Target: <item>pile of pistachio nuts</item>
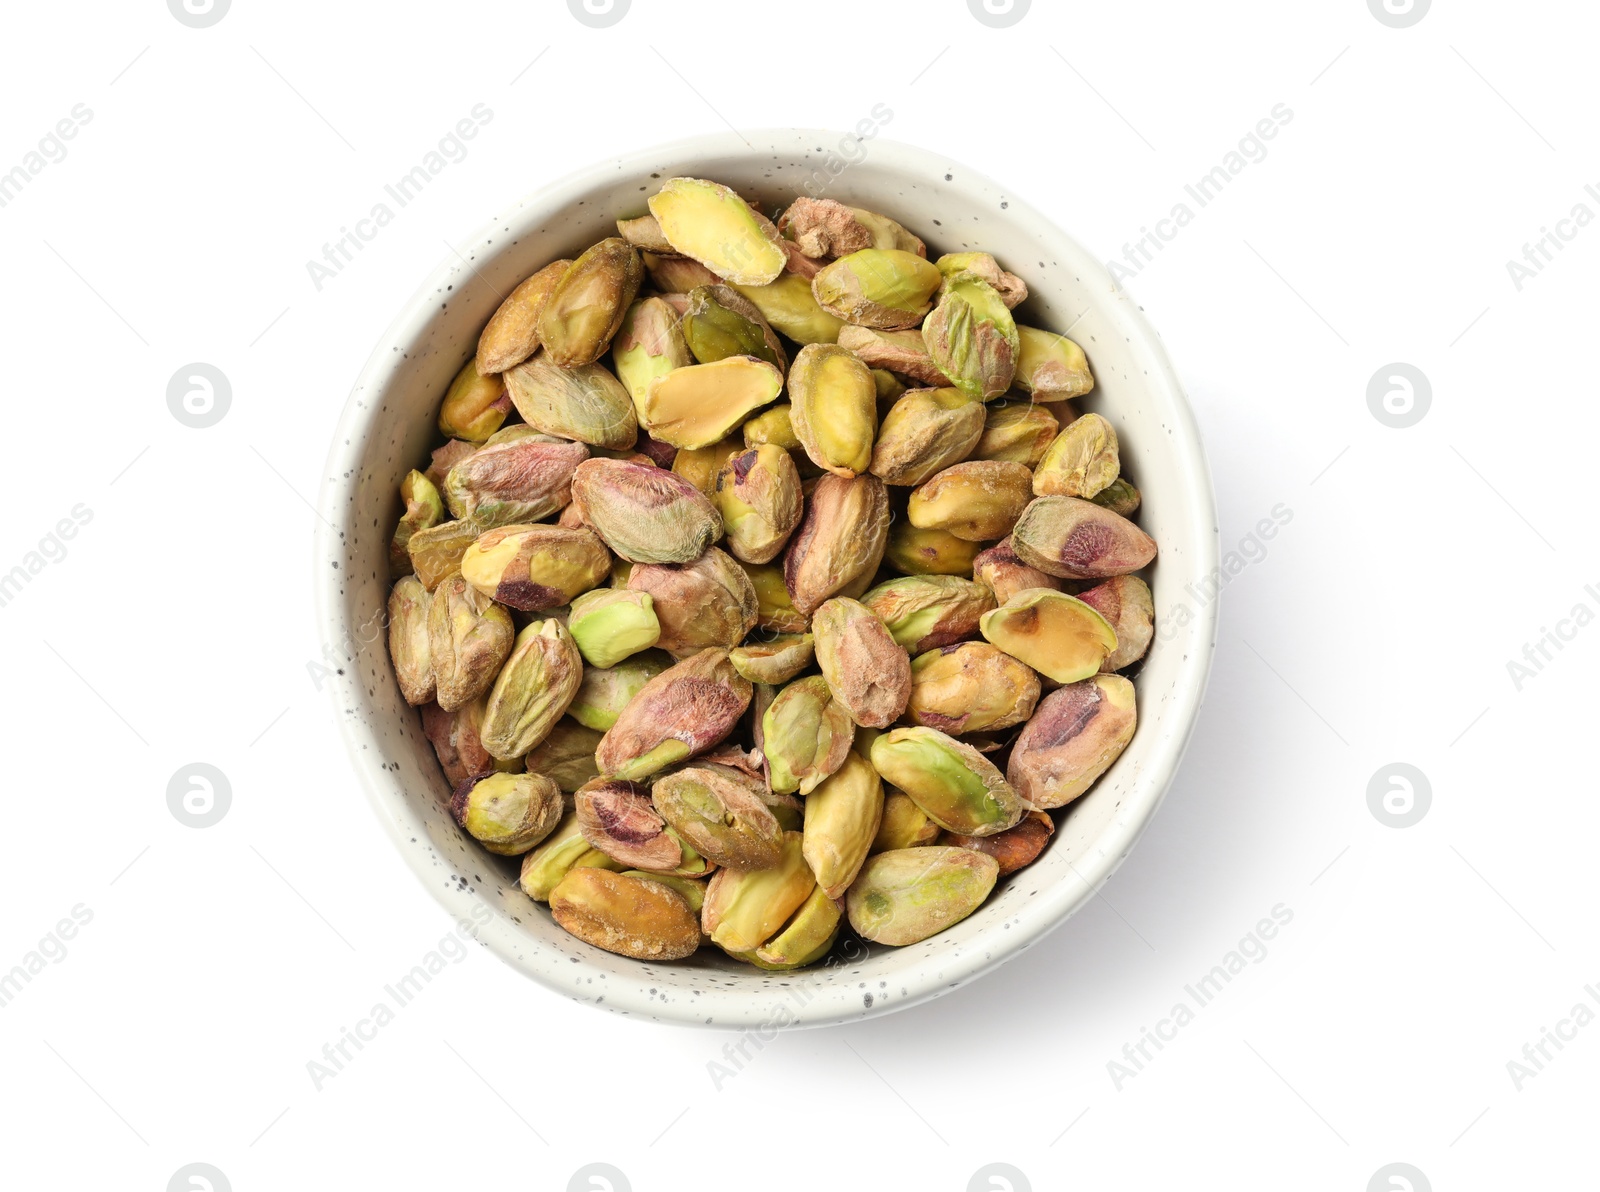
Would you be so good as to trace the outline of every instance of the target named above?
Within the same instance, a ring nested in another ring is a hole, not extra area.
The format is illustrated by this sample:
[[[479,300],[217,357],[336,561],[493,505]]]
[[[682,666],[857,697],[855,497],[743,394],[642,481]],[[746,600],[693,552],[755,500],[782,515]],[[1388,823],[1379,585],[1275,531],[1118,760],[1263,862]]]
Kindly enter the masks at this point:
[[[680,960],[709,945],[766,970],[792,969],[826,959],[842,931],[891,947],[919,943],[974,912],[1002,878],[1037,859],[1055,829],[1050,813],[1082,795],[1118,757],[1136,730],[1134,686],[1120,672],[1141,660],[1153,636],[1152,592],[1135,573],[1153,562],[1157,545],[1132,521],[1141,495],[1121,473],[1117,434],[1106,418],[1071,406],[1095,387],[1085,352],[1064,336],[1013,321],[1027,285],[983,251],[929,258],[923,241],[891,218],[828,199],[798,198],[772,220],[726,185],[682,176],[665,181],[642,214],[574,259],[550,262],[507,295],[444,397],[437,425],[447,441],[400,485],[404,512],[392,538],[389,643],[396,676],[453,788],[452,817],[490,853],[520,858],[520,887],[570,933],[593,946],[645,961]]]

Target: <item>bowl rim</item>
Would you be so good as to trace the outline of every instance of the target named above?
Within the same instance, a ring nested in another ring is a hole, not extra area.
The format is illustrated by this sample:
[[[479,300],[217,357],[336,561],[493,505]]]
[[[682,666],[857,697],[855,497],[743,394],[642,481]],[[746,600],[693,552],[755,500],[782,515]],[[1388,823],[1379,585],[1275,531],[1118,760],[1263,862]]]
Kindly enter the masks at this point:
[[[361,471],[349,465],[384,410],[380,395],[409,360],[407,348],[421,343],[439,312],[436,294],[471,265],[537,228],[570,197],[666,162],[764,155],[770,150],[810,155],[850,134],[834,130],[775,128],[694,136],[600,160],[535,189],[477,228],[461,251],[451,250],[419,285],[380,336],[345,402],[326,457],[313,544],[317,623],[324,641],[347,642],[351,627],[341,613],[347,576],[326,564],[344,560],[342,520]],[[1219,600],[1191,610],[1183,638],[1192,646],[1175,671],[1161,736],[1109,823],[1072,867],[1078,882],[1060,881],[1014,909],[996,946],[960,949],[954,957],[902,948],[908,966],[895,971],[904,993],[864,1008],[854,982],[822,986],[784,1026],[822,1026],[851,1021],[918,1005],[986,974],[1055,930],[1095,896],[1136,844],[1166,797],[1198,720],[1215,650]],[[1181,444],[1179,486],[1197,524],[1211,527],[1188,547],[1203,575],[1219,566],[1220,538],[1209,466],[1194,413],[1155,327],[1096,257],[1039,210],[984,174],[933,150],[878,136],[870,153],[895,157],[890,166],[930,177],[957,176],[941,184],[954,190],[1006,195],[1008,219],[1047,230],[1062,259],[1091,292],[1108,327],[1136,342],[1147,359],[1147,385],[1163,393],[1172,422],[1167,428]],[[554,964],[540,961],[540,945],[497,910],[474,883],[438,882],[438,856],[420,846],[427,833],[394,776],[382,764],[386,742],[356,710],[367,702],[356,665],[348,665],[328,682],[339,732],[372,810],[415,875],[447,911],[502,960],[552,991],[572,996],[570,981],[557,981]],[[738,1030],[771,1025],[774,1004],[798,974],[768,974],[788,981],[743,990],[712,984],[697,997],[665,1000],[653,995],[654,966],[641,964],[635,983],[608,979],[602,1008],[652,1020]]]

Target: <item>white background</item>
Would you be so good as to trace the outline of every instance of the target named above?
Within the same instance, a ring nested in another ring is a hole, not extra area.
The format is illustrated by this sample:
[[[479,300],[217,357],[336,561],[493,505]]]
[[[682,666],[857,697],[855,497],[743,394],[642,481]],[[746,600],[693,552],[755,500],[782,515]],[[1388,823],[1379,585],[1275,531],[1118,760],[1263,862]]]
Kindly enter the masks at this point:
[[[496,1187],[560,1190],[589,1162],[613,1164],[634,1188],[965,1188],[986,1163],[1011,1163],[1033,1188],[1364,1189],[1386,1163],[1412,1163],[1436,1190],[1571,1187],[1593,1180],[1600,1023],[1586,1028],[1519,1090],[1506,1065],[1600,986],[1595,904],[1594,663],[1600,629],[1586,628],[1518,691],[1506,665],[1600,586],[1594,541],[1596,225],[1518,290],[1505,265],[1600,186],[1594,127],[1592,5],[1442,0],[1413,28],[1387,28],[1359,1],[1035,5],[1020,25],[987,29],[957,0],[791,4],[638,1],[614,28],[585,28],[559,0],[480,0],[444,5],[241,0],[212,28],[186,28],[159,1],[8,5],[0,109],[0,171],[12,168],[80,102],[93,119],[0,213],[10,503],[0,531],[0,573],[20,564],[77,504],[93,517],[0,613],[7,680],[8,815],[0,851],[0,972],[21,961],[79,904],[94,917],[0,1014],[5,1186],[160,1190],[187,1163],[212,1163],[235,1189]],[[347,389],[385,326],[430,268],[513,197],[609,155],[698,132],[795,124],[847,129],[881,102],[894,112],[883,135],[938,149],[1004,182],[1109,261],[1281,102],[1294,119],[1129,285],[1165,338],[1205,430],[1227,548],[1282,502],[1294,520],[1227,590],[1211,691],[1185,767],[1156,823],[1099,900],[1004,970],[926,1006],[845,1028],[779,1036],[718,1088],[707,1071],[730,1037],[637,1023],[566,1002],[473,947],[320,1091],[306,1068],[453,928],[368,812],[315,679],[309,506]],[[480,102],[494,119],[446,171],[319,292],[305,268]],[[1107,1067],[1279,903],[1294,913],[1267,953],[1119,1090]],[[233,791],[226,818],[198,831],[168,813],[168,778],[195,760],[220,767]],[[223,370],[233,402],[216,426],[191,430],[167,410],[168,379],[196,360]],[[1397,760],[1431,780],[1432,809],[1414,828],[1385,827],[1367,808],[1368,780]],[[1368,411],[1368,380],[1397,360],[1430,378],[1433,405],[1416,426],[1392,430]]]

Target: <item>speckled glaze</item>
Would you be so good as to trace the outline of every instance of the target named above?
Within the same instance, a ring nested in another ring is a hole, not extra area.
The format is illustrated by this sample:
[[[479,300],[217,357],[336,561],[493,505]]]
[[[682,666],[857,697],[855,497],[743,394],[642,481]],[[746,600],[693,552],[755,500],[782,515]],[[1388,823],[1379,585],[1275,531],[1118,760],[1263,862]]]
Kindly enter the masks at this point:
[[[346,661],[332,685],[341,732],[374,809],[407,861],[453,917],[492,914],[478,938],[504,960],[554,991],[603,1008],[656,1021],[729,1028],[843,1023],[914,1005],[962,985],[1033,945],[1087,902],[1133,847],[1175,775],[1200,707],[1214,646],[1216,605],[1198,603],[1186,589],[1217,568],[1218,540],[1210,478],[1193,416],[1156,333],[1096,259],[1028,205],[988,179],[935,152],[878,139],[821,194],[896,217],[929,241],[930,253],[985,249],[1026,280],[1032,293],[1020,321],[1069,333],[1085,347],[1099,384],[1080,407],[1106,413],[1118,429],[1124,468],[1144,493],[1140,521],[1161,547],[1152,575],[1159,634],[1137,678],[1140,726],[1130,747],[1088,795],[1073,803],[1041,860],[1002,883],[985,905],[966,920],[917,946],[856,948],[848,961],[795,973],[762,973],[705,948],[687,962],[648,965],[596,950],[567,934],[518,889],[516,864],[489,855],[457,829],[446,810],[449,791],[414,710],[403,704],[388,660],[384,630],[388,542],[400,509],[396,488],[406,471],[427,459],[440,398],[504,294],[536,269],[615,233],[614,220],[640,214],[659,180],[681,174],[718,179],[769,206],[799,195],[841,142],[839,132],[775,130],[695,138],[602,164],[531,194],[447,259],[406,305],[376,348],[350,396],[327,461],[316,544],[321,632]]]

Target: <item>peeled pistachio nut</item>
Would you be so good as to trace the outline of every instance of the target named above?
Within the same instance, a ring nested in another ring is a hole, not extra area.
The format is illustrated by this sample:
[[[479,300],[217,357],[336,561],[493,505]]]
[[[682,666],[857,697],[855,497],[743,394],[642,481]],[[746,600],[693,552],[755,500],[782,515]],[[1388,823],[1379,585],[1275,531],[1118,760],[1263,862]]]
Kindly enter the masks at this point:
[[[434,699],[435,681],[431,658],[429,630],[429,613],[432,596],[415,576],[406,576],[395,584],[388,601],[388,640],[391,658],[403,697],[411,706],[420,706]]]
[[[457,575],[443,582],[432,596],[427,619],[429,656],[437,691],[436,700],[444,711],[453,711],[487,691],[511,651],[515,632],[507,610]]]
[[[788,257],[778,242],[777,228],[758,214],[739,195],[726,186],[706,180],[681,177],[668,179],[648,203],[667,241],[677,251],[703,264],[721,278],[742,285],[763,285],[774,281],[783,271]]]
[[[941,839],[940,844],[971,849],[994,857],[998,864],[1000,877],[1004,877],[1021,869],[1035,861],[1047,844],[1054,830],[1054,823],[1048,815],[1041,811],[1035,810],[1028,813],[1015,827],[989,837],[981,837],[947,834]]]
[[[647,272],[653,285],[671,302],[674,297],[683,298],[694,288],[701,285],[719,284],[724,280],[700,263],[686,257],[661,255],[646,251],[641,254]]]
[[[958,834],[989,836],[1014,826],[1028,809],[1022,796],[1008,784],[1002,773],[977,750],[935,729],[920,726],[894,729],[872,743],[871,764],[884,779],[911,797],[939,827]]]
[[[514,523],[534,523],[554,515],[570,504],[572,471],[591,454],[585,445],[544,435],[523,424],[498,431],[475,453],[454,466],[447,475],[444,496],[455,518],[473,518],[486,529]]]
[[[438,421],[439,431],[449,438],[481,443],[501,427],[511,407],[504,382],[499,375],[480,373],[475,360],[468,360],[453,380],[443,400]]]
[[[588,844],[628,867],[665,872],[678,868],[684,856],[678,838],[669,832],[666,822],[653,806],[648,789],[634,782],[601,778],[586,784],[575,793],[575,803],[580,831]]]
[[[785,971],[802,967],[820,960],[827,954],[837,936],[843,913],[838,901],[829,897],[819,888],[814,890],[779,933],[762,946],[743,958],[760,968],[775,971]]]
[[[936,266],[944,276],[947,287],[966,275],[974,276],[992,287],[1000,296],[1008,310],[1013,309],[1028,298],[1028,288],[1021,278],[1000,268],[992,254],[980,252],[947,253],[936,260]]]
[[[640,251],[670,256],[678,255],[667,240],[655,216],[647,214],[640,217],[629,219],[619,219],[616,223],[618,234],[631,245]]]
[[[662,883],[590,867],[572,869],[548,895],[553,918],[564,930],[594,947],[635,959],[660,961],[684,959],[700,947],[701,937],[698,921],[683,896]]]
[[[520,758],[541,743],[572,702],[581,681],[583,666],[581,656],[564,626],[558,620],[533,621],[518,634],[511,653],[495,681],[488,698],[481,733],[482,746],[497,759]]]
[[[714,746],[728,736],[750,703],[753,686],[733,669],[725,650],[708,649],[680,662],[648,682],[604,736],[595,754],[602,775],[637,781]]]
[[[412,534],[407,544],[414,572],[423,585],[431,591],[437,587],[441,581],[460,570],[463,557],[468,549],[484,531],[475,521],[468,519],[448,521]]]
[[[847,325],[840,329],[837,342],[839,347],[850,350],[871,368],[888,370],[914,379],[931,386],[945,386],[951,383],[930,358],[920,329],[914,327],[906,330],[877,330],[867,327]]]
[[[579,686],[566,714],[588,728],[604,732],[613,726],[623,711],[651,679],[662,673],[671,666],[671,659],[660,651],[650,650],[625,659],[611,667],[586,666]]]
[[[560,789],[550,778],[534,773],[495,773],[479,778],[470,778],[458,786],[451,803],[451,812],[455,821],[490,852],[498,855],[517,856],[527,852],[551,834],[564,814]]]
[[[1007,536],[1032,498],[1033,473],[1024,465],[1010,462],[973,460],[949,466],[912,491],[907,510],[908,520],[919,529],[941,529],[969,541],[992,541]]]
[[[1058,683],[1073,683],[1095,674],[1118,646],[1114,627],[1097,610],[1066,593],[1044,589],[1024,589],[981,619],[980,630],[987,640],[1026,665]]]
[[[807,617],[829,597],[842,593],[853,596],[865,590],[883,558],[890,522],[887,492],[882,481],[874,476],[843,477],[831,474],[819,478],[809,494],[801,524],[791,539],[784,560],[784,577],[796,611]]]
[[[996,289],[972,273],[962,273],[945,279],[944,290],[937,306],[923,325],[923,337],[931,359],[952,385],[979,401],[1001,396],[1011,387],[1019,346],[1018,332],[1005,303]]]
[[[911,798],[900,791],[889,791],[885,797],[880,826],[869,851],[875,853],[930,845],[937,841],[941,830]]]
[[[721,518],[712,502],[683,477],[650,464],[593,458],[576,467],[572,479],[573,498],[600,538],[621,557],[635,563],[683,563],[699,557],[722,533]]]
[[[1023,513],[1012,532],[1011,544],[1021,562],[1064,579],[1098,579],[1136,572],[1149,564],[1156,557],[1156,543],[1133,523],[1089,501],[1068,497],[1049,496],[1036,498]]]
[[[794,242],[801,253],[810,258],[834,258],[874,246],[873,232],[859,221],[850,208],[833,200],[797,197],[777,221],[778,231]]]
[[[529,358],[540,346],[538,325],[541,314],[553,290],[572,264],[572,260],[558,260],[544,267],[518,285],[499,307],[479,337],[476,358],[478,372],[487,375],[501,373]]]
[[[715,944],[730,952],[749,952],[770,941],[816,889],[816,882],[804,858],[800,832],[784,832],[780,855],[776,865],[762,869],[721,868],[714,874],[706,892],[701,926]]]
[[[545,902],[550,899],[551,893],[567,874],[578,868],[593,868],[611,871],[620,870],[625,867],[589,845],[581,833],[576,812],[568,812],[544,842],[523,857],[520,871],[519,884],[524,893],[536,901]]]
[[[809,628],[809,618],[796,610],[785,582],[783,567],[775,565],[741,564],[757,595],[757,629],[780,634],[804,634]]]
[[[444,508],[437,488],[423,473],[413,470],[400,483],[400,497],[406,508],[398,522],[390,543],[390,579],[398,579],[412,573],[413,569],[409,548],[410,539],[418,532],[438,525],[444,518]]]
[[[798,792],[805,796],[842,765],[851,748],[856,726],[844,706],[835,700],[825,678],[813,676],[790,683],[779,692],[763,714],[761,747],[767,764],[771,788],[778,793]]]
[[[785,403],[772,406],[745,423],[742,429],[745,446],[749,448],[770,444],[791,452],[802,450],[801,443],[793,428],[790,405]]]
[[[904,250],[871,248],[848,254],[825,267],[812,280],[812,291],[820,307],[849,323],[884,329],[902,329],[919,325],[930,309],[930,300],[943,278],[935,266],[923,258]]]
[[[424,474],[425,478],[437,488],[442,487],[450,469],[477,450],[479,444],[456,438],[452,438],[443,445],[430,452],[430,463]]]
[[[1058,421],[1048,406],[1026,402],[997,402],[986,407],[984,432],[972,453],[973,459],[1015,462],[1031,468],[1037,465],[1059,432]]]
[[[750,286],[734,283],[734,287],[758,308],[771,326],[795,342],[803,344],[835,342],[844,323],[840,318],[824,310],[818,303],[813,292],[811,280],[797,273],[787,272],[772,283],[761,286]]]
[[[630,449],[637,439],[637,421],[633,402],[627,390],[604,366],[594,363],[571,367],[558,366],[544,351],[503,374],[513,403],[527,424],[539,431],[603,448]]]
[[[1035,402],[1057,402],[1081,396],[1093,390],[1094,381],[1087,359],[1081,347],[1065,337],[1039,329],[1017,325],[1018,348],[1013,382],[1017,388],[1031,395]]]
[[[602,540],[592,530],[545,525],[509,525],[485,531],[462,555],[461,572],[466,581],[485,595],[520,611],[540,612],[568,604],[575,596],[606,581],[612,560]]]
[[[1042,700],[1033,718],[1023,730],[1012,750],[1006,774],[1019,793],[1038,809],[1062,807],[1085,792],[1113,763],[1133,737],[1137,721],[1134,686],[1120,675],[1101,674],[1060,688]]]
[[[1137,487],[1124,478],[1120,477],[1090,499],[1095,503],[1124,518],[1130,518],[1139,507],[1141,502],[1141,494]]]
[[[727,869],[764,869],[779,863],[784,833],[762,797],[764,783],[732,767],[716,764],[690,764],[657,779],[651,791],[656,810],[677,833],[707,859]]]
[[[610,588],[592,590],[572,600],[568,628],[589,667],[605,668],[614,666],[631,656],[656,645],[660,636],[660,625],[653,608],[653,598],[647,593]]]
[[[996,604],[1004,604],[1018,592],[1028,588],[1061,589],[1062,580],[1022,563],[1013,550],[1009,538],[983,551],[974,558],[973,571],[975,579],[989,588]]]
[[[792,427],[809,457],[819,466],[840,476],[850,477],[865,472],[872,461],[873,445],[877,430],[876,385],[867,366],[851,352],[834,344],[812,344],[800,349],[788,377]]]
[[[824,894],[830,898],[842,897],[866,859],[880,822],[884,801],[881,781],[869,761],[851,750],[838,770],[818,785],[805,800],[805,822],[802,841],[802,852]]]
[[[880,583],[861,597],[861,602],[884,621],[896,643],[913,655],[970,637],[977,633],[980,616],[996,606],[994,596],[983,584],[953,576],[909,576]]]
[[[899,519],[890,529],[885,557],[888,563],[905,575],[965,575],[971,572],[981,544],[962,539],[943,530],[917,528],[906,519]]]
[[[613,358],[617,377],[631,397],[637,414],[644,409],[651,385],[657,379],[694,361],[682,334],[679,314],[660,297],[648,297],[634,302],[629,308],[613,342]]]
[[[1032,715],[1042,689],[1036,672],[999,649],[985,642],[964,642],[919,654],[911,663],[912,688],[905,715],[911,723],[937,729],[953,736],[1008,728],[1026,721]]]
[[[567,369],[590,365],[606,352],[643,280],[643,264],[637,251],[621,237],[610,237],[588,248],[569,266],[555,284],[538,317],[537,334],[543,350],[553,364]]]
[[[681,565],[636,565],[627,582],[630,590],[651,594],[660,627],[659,647],[682,659],[710,647],[730,649],[743,641],[756,624],[759,609],[753,585],[740,565],[724,552],[712,547],[692,562]]]
[[[1097,414],[1089,413],[1075,420],[1062,431],[1050,445],[1034,473],[1032,490],[1037,496],[1053,495],[1091,499],[1116,480],[1120,469],[1118,440],[1115,430],[1107,420]]]
[[[730,659],[736,670],[751,682],[775,685],[787,682],[810,665],[814,656],[814,635],[808,634],[782,634],[766,641],[755,640],[730,651]]]
[[[495,769],[512,769],[511,765],[494,758],[483,748],[479,735],[487,701],[480,698],[471,701],[452,712],[446,712],[435,703],[424,704],[421,709],[424,734],[432,745],[451,791],[467,778]]]
[[[691,449],[676,450],[670,470],[687,481],[709,498],[715,491],[716,478],[727,461],[745,449],[737,435],[730,436],[708,447]]]
[[[920,484],[941,470],[969,457],[983,435],[985,407],[954,388],[909,390],[894,402],[885,416],[873,453],[870,470],[888,484],[904,486]]]
[[[685,900],[695,918],[697,925],[704,900],[706,881],[672,874],[633,869],[622,871],[622,876],[656,882],[673,890]]]
[[[1122,670],[1145,656],[1153,637],[1154,606],[1152,593],[1147,583],[1136,576],[1122,576],[1108,580],[1079,594],[1079,599],[1098,611],[1114,629],[1118,646],[1101,665],[1101,671],[1112,672]]]
[[[922,941],[967,917],[983,903],[998,879],[998,864],[993,857],[968,849],[940,846],[888,851],[870,857],[846,897],[848,920],[857,933],[872,942],[903,947]]]
[[[883,728],[894,722],[905,710],[911,687],[910,661],[905,650],[896,643],[881,619],[859,601],[837,596],[820,605],[812,618],[817,663],[833,694],[859,726]]]
[[[654,380],[639,413],[641,423],[654,438],[680,448],[697,448],[711,446],[741,426],[750,413],[774,401],[783,389],[784,375],[770,363],[750,356],[739,355],[723,358],[712,363],[691,365],[674,370]]]
[[[556,783],[561,791],[570,794],[599,775],[593,756],[603,733],[565,717],[554,725],[545,740],[527,754],[524,762],[527,772],[542,774]]]
[[[765,361],[783,372],[788,368],[787,356],[777,337],[760,312],[750,301],[727,285],[699,286],[688,294],[688,311],[682,316],[681,329],[685,341],[696,360],[703,364],[713,363],[731,356],[751,356]]]

